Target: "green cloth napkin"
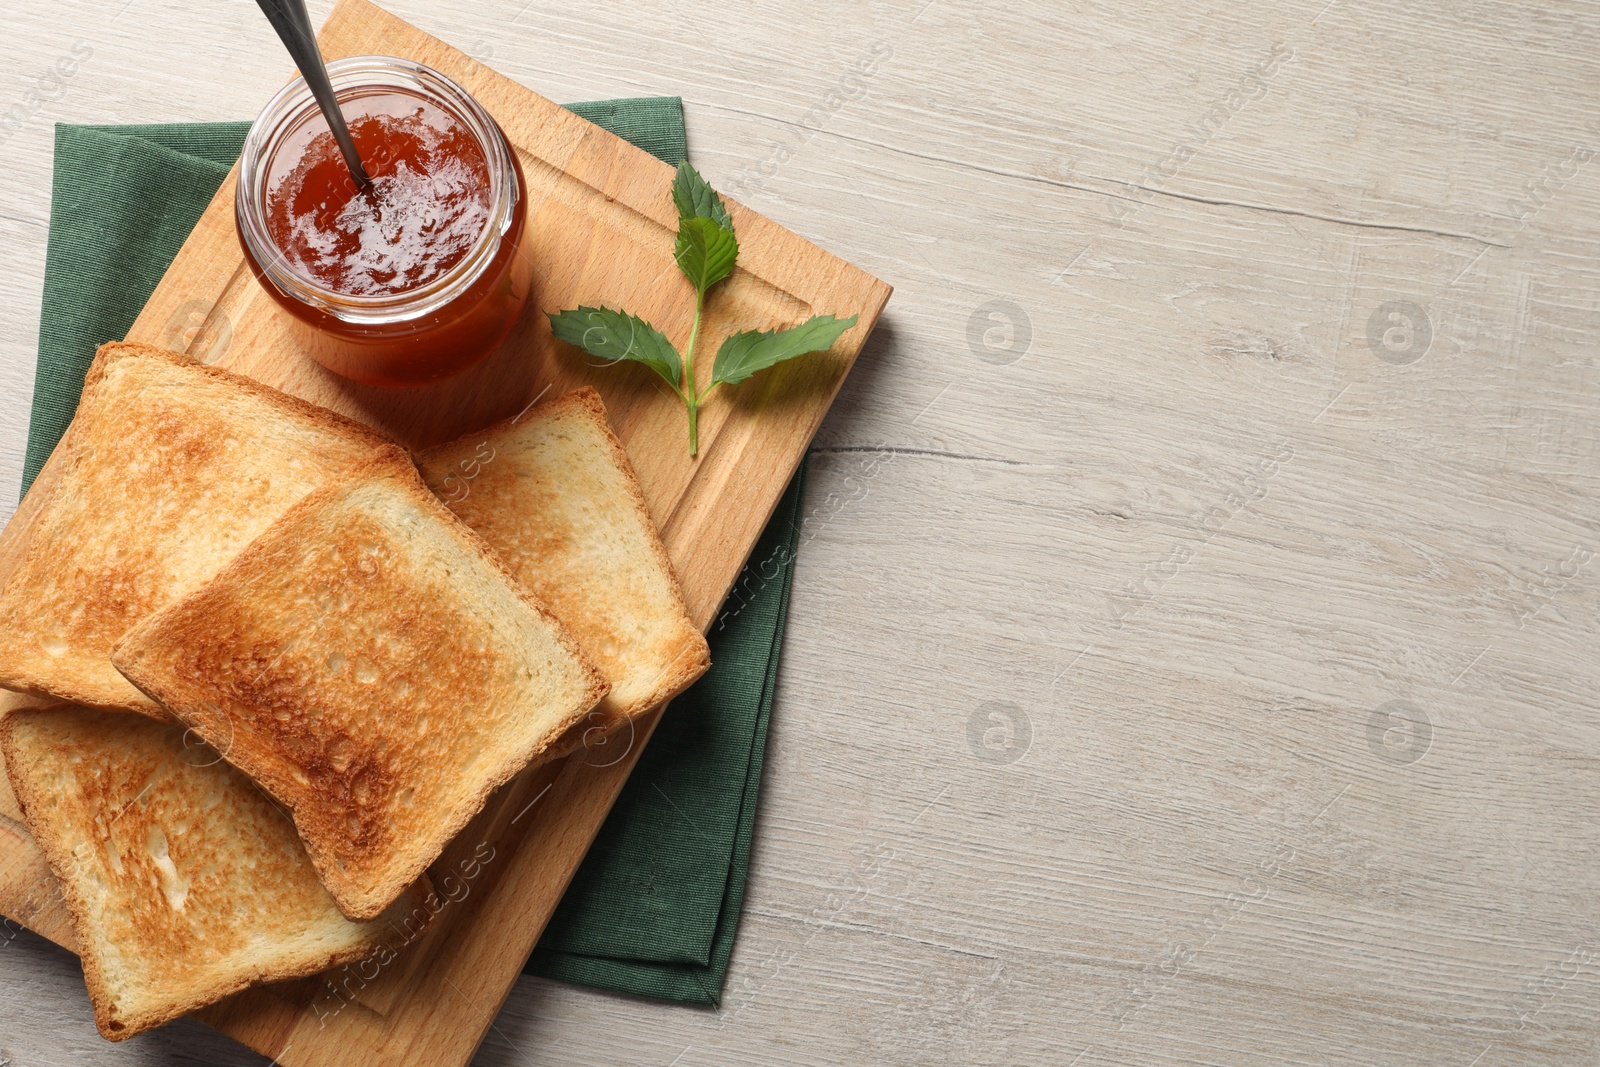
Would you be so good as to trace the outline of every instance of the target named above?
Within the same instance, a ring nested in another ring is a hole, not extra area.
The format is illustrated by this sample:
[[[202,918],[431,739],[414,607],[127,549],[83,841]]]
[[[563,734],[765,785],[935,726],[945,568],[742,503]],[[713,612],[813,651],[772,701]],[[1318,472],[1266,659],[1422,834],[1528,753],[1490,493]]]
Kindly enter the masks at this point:
[[[798,533],[803,471],[790,486],[739,587],[743,591],[711,635],[713,669],[671,706],[529,961],[526,972],[636,994],[710,1005],[718,1003],[740,915],[769,716]],[[94,349],[105,340],[122,338],[238,156],[248,123],[127,126],[57,126],[53,197],[35,386],[23,482],[24,493],[72,419]],[[571,109],[673,164],[687,155],[682,108],[678,98],[645,98],[570,105]]]

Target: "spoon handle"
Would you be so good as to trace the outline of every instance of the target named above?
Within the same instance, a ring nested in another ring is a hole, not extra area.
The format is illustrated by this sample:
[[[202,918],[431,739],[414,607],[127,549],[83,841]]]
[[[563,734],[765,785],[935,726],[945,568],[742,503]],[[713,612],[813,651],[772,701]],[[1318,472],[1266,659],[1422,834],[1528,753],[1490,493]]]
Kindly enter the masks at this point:
[[[259,6],[283,42],[322,110],[357,187],[364,190],[371,184],[339,106],[322,57],[314,38],[304,0],[256,0]]]

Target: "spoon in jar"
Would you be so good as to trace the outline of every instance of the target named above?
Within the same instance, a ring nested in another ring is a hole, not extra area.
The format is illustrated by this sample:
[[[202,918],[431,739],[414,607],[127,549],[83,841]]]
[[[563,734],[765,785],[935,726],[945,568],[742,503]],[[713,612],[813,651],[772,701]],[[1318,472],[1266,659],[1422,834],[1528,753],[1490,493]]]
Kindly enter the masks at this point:
[[[279,36],[314,95],[327,121],[357,188],[365,192],[373,184],[363,165],[336,98],[327,70],[313,34],[304,0],[256,0],[259,6]]]

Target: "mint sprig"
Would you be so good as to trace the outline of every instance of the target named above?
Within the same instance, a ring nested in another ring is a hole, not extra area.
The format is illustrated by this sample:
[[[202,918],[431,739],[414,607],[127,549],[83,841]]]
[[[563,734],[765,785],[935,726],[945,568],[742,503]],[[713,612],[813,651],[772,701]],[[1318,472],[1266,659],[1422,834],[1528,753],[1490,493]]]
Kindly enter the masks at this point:
[[[715,358],[711,384],[697,392],[693,362],[707,292],[730,275],[740,252],[731,217],[718,193],[686,162],[679,165],[671,193],[680,218],[673,256],[680,270],[696,290],[696,305],[689,337],[682,356],[663,333],[641,318],[619,310],[583,306],[549,315],[554,336],[608,362],[631,360],[653,368],[679,396],[687,409],[690,455],[698,454],[698,411],[706,398],[718,385],[737,386],[756,373],[789,359],[827,349],[858,321],[856,315],[842,320],[830,315],[815,316],[792,328],[765,332],[749,330],[734,333],[724,341]]]

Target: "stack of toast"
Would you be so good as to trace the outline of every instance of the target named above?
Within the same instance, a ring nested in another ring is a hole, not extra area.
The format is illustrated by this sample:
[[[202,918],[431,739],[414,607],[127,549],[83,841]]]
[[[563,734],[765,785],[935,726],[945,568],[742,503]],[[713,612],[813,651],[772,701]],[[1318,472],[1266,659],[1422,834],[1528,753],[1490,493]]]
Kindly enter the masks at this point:
[[[426,871],[496,789],[529,766],[597,745],[686,687],[709,667],[708,647],[692,621],[627,459],[593,390],[580,390],[414,458],[378,432],[245,379],[144,345],[108,344],[96,355],[77,415],[55,457],[62,474],[32,529],[25,557],[0,589],[0,686],[51,701],[0,720],[0,750],[29,827],[62,885],[101,1034],[121,1041],[258,982],[300,977],[356,960],[389,956],[417,937],[440,908]]]

